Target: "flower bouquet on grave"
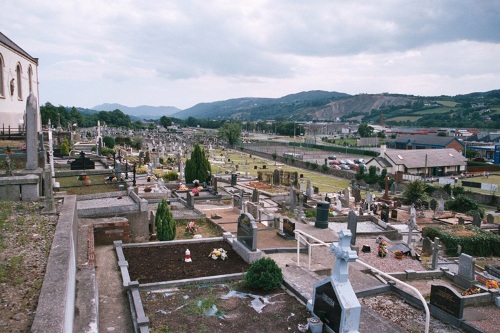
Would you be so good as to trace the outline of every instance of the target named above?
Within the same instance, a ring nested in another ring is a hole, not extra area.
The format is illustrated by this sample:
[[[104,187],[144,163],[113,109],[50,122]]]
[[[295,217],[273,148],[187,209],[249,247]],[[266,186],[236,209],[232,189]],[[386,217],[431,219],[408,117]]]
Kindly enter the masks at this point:
[[[195,221],[190,221],[187,225],[185,229],[186,236],[187,235],[193,235],[197,233],[198,231],[198,227]]]
[[[386,257],[387,253],[387,251],[386,247],[387,243],[386,242],[382,240],[379,244],[378,249],[378,256],[383,258]]]
[[[499,287],[499,283],[495,280],[487,280],[485,284],[488,289],[498,289]]]
[[[404,255],[403,251],[400,250],[396,250],[394,253],[395,258],[400,259],[402,259]]]
[[[191,192],[193,192],[191,193],[195,196],[199,196],[200,190],[198,187],[194,187]]]
[[[461,293],[462,296],[468,296],[481,293],[481,289],[477,287],[472,287]]]
[[[223,260],[227,259],[227,252],[222,248],[218,248],[220,249],[213,249],[209,256],[210,257],[214,260],[219,260],[219,259]]]

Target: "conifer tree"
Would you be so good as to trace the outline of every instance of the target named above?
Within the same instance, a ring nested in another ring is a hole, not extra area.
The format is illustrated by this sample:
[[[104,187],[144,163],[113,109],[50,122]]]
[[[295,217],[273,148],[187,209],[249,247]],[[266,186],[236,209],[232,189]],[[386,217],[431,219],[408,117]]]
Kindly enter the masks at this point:
[[[167,241],[175,239],[176,233],[176,223],[172,216],[172,214],[169,209],[167,202],[164,197],[159,205],[156,212],[155,223],[157,231],[157,236],[158,240],[163,241]]]
[[[210,163],[207,158],[206,159],[204,150],[197,143],[191,153],[191,158],[186,161],[185,174],[186,183],[191,183],[196,179],[202,182],[208,181],[209,175],[211,171],[211,167]]]

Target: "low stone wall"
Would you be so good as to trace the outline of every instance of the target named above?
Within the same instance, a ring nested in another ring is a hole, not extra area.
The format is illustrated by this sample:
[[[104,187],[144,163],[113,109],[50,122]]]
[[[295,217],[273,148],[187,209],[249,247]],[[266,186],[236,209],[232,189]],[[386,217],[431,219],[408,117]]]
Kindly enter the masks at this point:
[[[39,199],[41,182],[40,175],[32,174],[27,175],[11,176],[0,177],[0,200],[7,201],[36,201]]]
[[[78,220],[76,212],[76,196],[66,196],[62,205],[58,222],[47,264],[46,271],[31,332],[35,333],[56,332],[73,332],[73,325],[75,312],[76,280],[76,263]]]

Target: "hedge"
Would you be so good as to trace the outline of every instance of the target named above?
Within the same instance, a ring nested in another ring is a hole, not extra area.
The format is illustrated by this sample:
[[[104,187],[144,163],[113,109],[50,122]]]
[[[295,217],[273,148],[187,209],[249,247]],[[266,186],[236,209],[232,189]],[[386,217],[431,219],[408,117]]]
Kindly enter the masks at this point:
[[[458,245],[462,246],[462,253],[474,256],[500,256],[500,236],[481,229],[474,226],[467,226],[462,230],[469,230],[475,232],[475,235],[471,236],[459,236],[449,232],[448,230],[437,227],[423,227],[423,237],[429,237],[432,241],[437,236],[446,248],[445,253],[451,256],[456,256]]]

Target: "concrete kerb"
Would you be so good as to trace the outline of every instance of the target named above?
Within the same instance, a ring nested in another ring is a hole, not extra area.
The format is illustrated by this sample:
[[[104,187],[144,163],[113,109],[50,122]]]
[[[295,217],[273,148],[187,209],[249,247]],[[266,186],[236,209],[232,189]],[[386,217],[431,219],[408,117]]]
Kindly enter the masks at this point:
[[[66,196],[60,211],[60,215],[48,260],[44,279],[33,324],[31,328],[31,332],[72,332],[75,313],[76,283],[76,264],[78,220],[76,214],[76,196]]]

